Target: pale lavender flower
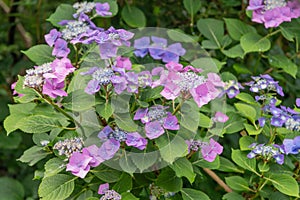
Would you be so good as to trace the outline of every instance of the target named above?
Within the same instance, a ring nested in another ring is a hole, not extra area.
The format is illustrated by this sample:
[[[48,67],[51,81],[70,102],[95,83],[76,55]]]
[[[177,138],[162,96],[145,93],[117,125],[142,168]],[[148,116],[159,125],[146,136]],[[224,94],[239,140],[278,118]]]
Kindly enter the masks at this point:
[[[296,106],[299,107],[300,107],[300,98],[297,98],[296,101]]]
[[[120,142],[112,138],[107,140],[101,145],[101,146],[98,151],[99,156],[103,159],[106,160],[108,160],[114,157],[115,153],[116,154],[120,147]]]
[[[204,143],[201,147],[201,152],[204,160],[208,161],[209,162],[213,162],[215,160],[216,156],[221,154],[223,151],[223,146],[222,146],[217,142],[213,139],[211,138],[209,142],[210,143]]]
[[[264,117],[260,117],[258,120],[260,127],[264,127],[266,120],[266,118]]]
[[[141,57],[143,58],[148,53],[148,49],[150,44],[150,38],[148,37],[144,37],[137,39],[134,41],[134,45],[133,45],[135,49],[134,52],[134,53],[137,57]]]
[[[300,136],[297,136],[293,139],[284,139],[283,142],[284,149],[286,154],[298,154],[300,151]]]
[[[53,30],[50,30],[50,32],[44,36],[45,40],[48,45],[52,47],[55,43],[57,39],[61,37],[61,33],[55,29],[51,29]]]
[[[64,58],[67,57],[70,52],[70,50],[67,46],[67,42],[65,40],[61,39],[57,39],[54,44],[54,49],[53,47],[52,55],[60,58]]]
[[[225,114],[224,113],[217,111],[219,112],[216,112],[214,117],[213,118],[214,121],[224,123],[230,118]]]
[[[109,190],[109,184],[107,183],[99,185],[98,194],[104,195],[99,199],[102,200],[121,200],[121,198],[122,198],[120,194],[113,190]]]
[[[92,157],[85,155],[79,152],[74,152],[71,156],[69,160],[69,162],[66,167],[66,171],[71,171],[72,174],[81,178],[84,178],[89,171],[90,170],[90,166],[89,163],[92,159]]]
[[[222,96],[225,92],[227,95],[229,99],[233,98],[240,93],[240,89],[244,89],[244,87],[239,83],[233,80],[229,80],[231,81],[225,82],[224,86],[224,90],[221,94]]]
[[[110,8],[110,6],[107,2],[105,3],[96,3],[95,9],[97,14],[104,17],[105,16],[111,16],[112,14],[113,13],[109,12]]]
[[[120,56],[116,58],[116,67],[121,68],[127,70],[131,70],[132,66],[132,64],[129,58],[127,57],[122,57]]]
[[[185,54],[186,50],[184,49],[180,43],[176,43],[169,45],[166,50],[162,57],[162,61],[166,63],[173,61],[174,62],[179,62],[179,57]]]
[[[109,184],[107,183],[103,184],[102,183],[99,187],[98,192],[98,194],[104,194],[108,189],[109,191]]]
[[[43,86],[42,93],[47,95],[51,97],[52,98],[56,98],[58,96],[62,97],[63,96],[68,96],[68,95],[64,90],[65,85],[64,82],[58,82],[57,79],[46,79],[44,84]]]
[[[125,77],[121,76],[112,76],[111,80],[114,87],[114,89],[117,94],[121,94],[127,87],[127,81]]]
[[[164,129],[159,121],[152,121],[154,122],[150,122],[145,125],[146,136],[150,139],[154,139],[159,137],[160,136],[165,132]]]
[[[137,148],[141,150],[145,149],[147,145],[147,140],[140,135],[140,134],[136,132],[132,132],[127,134],[127,138],[125,142],[126,142],[127,146],[132,146]]]
[[[82,149],[82,154],[85,155],[90,156],[92,158],[89,163],[90,166],[92,167],[96,167],[100,165],[101,163],[105,161],[102,157],[99,156],[99,149],[96,145],[92,145],[88,147]]]
[[[63,82],[67,76],[71,73],[75,71],[75,67],[71,64],[71,61],[67,58],[63,58],[61,59],[55,59],[50,65],[52,70],[48,72],[44,73],[43,72],[43,77],[47,79],[55,78],[58,82]]]

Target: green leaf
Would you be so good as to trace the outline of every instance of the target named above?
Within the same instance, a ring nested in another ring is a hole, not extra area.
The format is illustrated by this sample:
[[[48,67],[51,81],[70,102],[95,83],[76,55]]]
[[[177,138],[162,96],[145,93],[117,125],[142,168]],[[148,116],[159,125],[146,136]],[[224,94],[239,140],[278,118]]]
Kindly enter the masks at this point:
[[[66,109],[78,112],[88,110],[92,108],[95,104],[95,100],[94,96],[90,95],[86,93],[81,89],[73,91],[68,95],[68,96],[63,99],[62,104]]]
[[[292,60],[288,58],[284,55],[271,55],[268,57],[270,65],[271,65],[275,67],[283,69],[283,71],[284,71],[289,74],[293,77],[296,78],[297,72],[298,72],[298,68],[296,64],[291,61]]]
[[[209,39],[211,43],[215,45],[219,48],[221,48],[221,44],[224,34],[224,22],[220,20],[212,19],[199,19],[197,22],[197,27],[200,32],[207,38]]]
[[[122,18],[126,23],[127,24],[132,27],[136,28],[137,27],[145,27],[146,25],[146,18],[143,12],[138,8],[134,6],[125,5],[127,6],[123,7],[121,14]]]
[[[284,23],[280,25],[280,29],[282,34],[286,39],[290,41],[294,41],[299,43],[300,41],[300,20],[298,19],[292,19],[292,21],[288,23]]]
[[[44,169],[45,168],[44,176],[45,178],[48,177],[52,176],[57,174],[63,170],[64,170],[65,167],[64,166],[65,163],[60,159],[58,158],[53,158],[49,160],[45,163]]]
[[[141,152],[137,154],[134,154],[132,157],[133,164],[134,163],[140,171],[141,172],[142,172],[155,164],[158,160],[158,154],[155,152]]]
[[[31,102],[36,99],[38,99],[37,93],[34,90],[34,89],[26,87],[23,87],[24,79],[26,79],[22,76],[18,75],[18,80],[16,84],[15,89],[18,94],[22,94],[22,96],[20,97],[18,96],[14,97],[15,102],[22,103],[26,103]]]
[[[159,175],[156,182],[156,185],[171,192],[177,192],[181,190],[183,184],[182,179],[177,177],[174,171],[169,168],[165,168]]]
[[[229,192],[231,193],[226,193],[222,198],[222,200],[244,200],[245,198],[241,195],[237,193],[233,192]]]
[[[193,138],[196,133],[197,132],[200,118],[199,116],[200,114],[199,110],[197,106],[194,102],[185,102],[182,106],[180,110],[181,114],[181,117],[180,122],[181,128],[178,132],[178,134],[182,134],[183,131],[184,133],[184,135],[186,135],[187,139]]]
[[[155,88],[144,91],[141,94],[141,101],[148,102],[152,101],[161,97],[162,97],[160,93],[163,89],[163,87],[159,86],[160,87],[155,87]]]
[[[97,104],[96,109],[97,113],[107,121],[108,121],[108,120],[112,115],[114,111],[112,107],[110,102],[107,103],[98,105]]]
[[[251,104],[257,104],[257,103],[253,97],[249,94],[247,93],[242,93],[244,92],[240,93],[234,97],[246,103]]]
[[[119,181],[113,186],[113,190],[114,190],[119,193],[124,193],[122,192],[130,191],[132,188],[132,177],[126,173],[123,172],[121,176]]]
[[[137,130],[138,126],[139,125],[135,124],[131,117],[129,113],[116,113],[112,116],[114,116],[116,123],[119,128],[129,132],[133,132]]]
[[[49,153],[45,152],[43,149],[43,147],[35,146],[30,147],[32,148],[27,149],[19,159],[16,160],[26,163],[28,163],[29,166],[32,166],[38,162],[46,157]]]
[[[185,142],[185,140],[178,136],[172,137],[168,134],[164,133],[166,134],[164,134],[155,140],[157,145],[159,148],[161,156],[165,161],[171,164],[172,163],[178,158],[183,156],[187,154],[187,145]]]
[[[256,110],[253,106],[242,103],[235,103],[234,105],[235,107],[239,112],[240,113],[244,116],[248,118],[253,124],[257,118],[256,116],[257,116]]]
[[[232,18],[224,18],[227,29],[229,34],[231,38],[238,41],[244,35],[251,32],[256,33],[256,29],[253,27],[249,25],[248,25],[240,20]]]
[[[231,58],[238,58],[238,57],[243,59],[244,57],[244,55],[245,53],[240,44],[238,44],[227,50],[222,50],[222,53],[228,57]]]
[[[172,39],[173,41],[180,42],[189,43],[193,43],[197,41],[197,40],[190,35],[189,35],[185,33],[180,29],[169,29],[168,31],[167,29],[167,34],[171,40]]]
[[[75,10],[72,5],[66,4],[61,4],[57,7],[56,11],[46,20],[49,21],[53,26],[58,27],[63,27],[57,23],[61,22],[63,20],[74,20],[73,15],[75,12]]]
[[[241,42],[241,46],[245,52],[245,54],[251,52],[262,52],[270,50],[271,44],[270,40],[257,34],[257,33],[250,32],[242,36],[240,42]]]
[[[210,118],[204,114],[203,113],[199,113],[200,117],[199,121],[199,125],[200,127],[209,128],[212,126],[212,122],[211,118]]]
[[[232,149],[232,160],[238,165],[243,168],[253,172],[256,173],[256,160],[254,159],[250,159],[247,157],[247,153],[243,152],[239,150],[236,150]]]
[[[131,158],[133,157],[129,154],[128,156],[125,150],[123,152],[124,155],[120,158],[119,159],[119,164],[122,170],[122,171],[126,172],[130,174],[134,173],[137,169],[137,168],[133,162]]]
[[[108,167],[105,165],[100,165],[92,170],[92,173],[101,180],[105,182],[110,183],[117,182],[122,174],[122,172]]]
[[[249,136],[244,136],[240,138],[239,141],[240,149],[243,151],[247,150],[251,150],[253,149],[249,148],[250,145],[256,142],[257,141],[253,140],[255,139]]]
[[[244,126],[246,130],[249,135],[258,135],[262,132],[263,128],[256,129],[254,126],[246,123],[244,123]]]
[[[0,149],[17,149],[22,141],[22,137],[21,132],[16,131],[9,135],[8,136],[6,135],[4,130],[3,129],[0,133]]]
[[[45,115],[33,115],[28,117],[27,117],[18,123],[18,128],[27,133],[41,133],[50,131],[55,128],[60,128],[61,126],[58,120],[58,119],[53,118],[44,116]]]
[[[74,176],[71,176],[63,174],[56,174],[56,175],[48,177],[43,179],[39,187],[38,192],[39,196],[44,200],[63,199],[67,199],[72,193],[74,189]]]
[[[36,45],[25,51],[20,51],[23,53],[32,61],[38,65],[41,65],[45,63],[52,62],[55,58],[56,57],[52,56],[52,49],[50,46],[43,44],[39,45]]]
[[[188,13],[193,15],[197,13],[199,10],[201,6],[201,1],[199,0],[183,0],[183,3],[185,8],[188,12]]]
[[[79,197],[75,199],[77,200],[86,200],[91,197],[93,197],[93,191],[91,190],[87,190],[85,191],[78,196]]]
[[[7,177],[0,177],[0,193],[1,199],[6,200],[23,200],[25,197],[25,193],[23,185],[18,181],[14,179]]]
[[[290,196],[299,197],[299,186],[297,182],[292,176],[285,174],[272,174],[267,178],[265,179],[269,180],[274,186],[274,187],[282,193]]]
[[[269,171],[270,169],[270,165],[267,163],[262,161],[258,163],[258,167],[259,171],[265,173]]]
[[[183,176],[187,178],[191,184],[194,182],[196,175],[193,170],[193,167],[189,160],[186,159],[188,158],[183,157],[185,158],[181,158],[177,159],[172,165],[169,166],[175,171],[177,177],[183,177]]]
[[[198,160],[194,162],[193,161],[193,165],[200,166],[198,167],[213,169],[218,169],[220,166],[220,160],[218,155],[215,160],[213,162],[209,162],[203,159]]]
[[[228,112],[230,113],[226,113],[229,118],[229,119],[226,123],[225,121],[224,127],[225,133],[230,134],[235,133],[239,131],[244,129],[244,124],[243,126],[244,120],[239,116],[241,115],[238,115],[232,112]]]
[[[244,171],[239,168],[233,163],[229,160],[223,157],[219,156],[220,160],[220,166],[217,170],[225,172],[231,172],[240,173],[244,173]]]
[[[198,199],[205,200],[210,200],[210,199],[204,192],[197,190],[189,188],[182,188],[181,192],[183,200],[200,200]]]
[[[121,194],[122,198],[122,200],[139,200],[139,198],[135,197],[132,193],[128,192],[123,193]]]
[[[243,178],[239,176],[233,176],[229,177],[225,177],[225,181],[228,186],[232,189],[236,191],[249,191],[250,189],[248,185],[248,182]]]

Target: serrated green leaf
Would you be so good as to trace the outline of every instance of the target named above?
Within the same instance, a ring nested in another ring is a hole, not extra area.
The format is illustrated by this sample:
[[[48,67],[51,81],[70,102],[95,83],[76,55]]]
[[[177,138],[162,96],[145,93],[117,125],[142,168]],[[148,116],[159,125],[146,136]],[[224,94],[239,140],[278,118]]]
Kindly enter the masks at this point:
[[[210,199],[204,192],[197,190],[189,188],[182,188],[181,192],[183,200],[200,200],[198,199],[205,200],[210,200]]]
[[[249,124],[245,123],[244,122],[244,126],[246,130],[249,135],[258,135],[262,132],[263,128],[259,128],[257,129],[253,126]]]
[[[53,158],[49,160],[45,163],[44,169],[45,167],[44,177],[49,177],[57,174],[62,171],[65,167],[64,168],[64,163],[61,159],[57,158]]]
[[[135,124],[131,117],[129,113],[114,113],[114,115],[113,115],[115,119],[116,123],[119,128],[129,132],[133,132],[137,130],[138,126],[139,125]]]
[[[25,196],[25,193],[23,185],[18,181],[14,179],[7,177],[0,177],[0,193],[1,199],[6,200],[23,200]]]
[[[225,181],[228,186],[232,189],[236,191],[249,191],[250,189],[248,185],[248,182],[243,178],[239,176],[233,176],[229,177],[225,177]]]
[[[113,186],[113,190],[114,190],[119,193],[123,193],[131,190],[132,188],[132,177],[126,173],[123,172],[121,176],[119,181]]]
[[[45,63],[52,62],[55,58],[56,57],[52,56],[52,49],[50,46],[43,44],[39,45],[37,45],[32,47],[29,49],[25,51],[20,51],[23,53],[32,61],[38,65],[41,65]]]
[[[135,197],[132,193],[128,192],[125,192],[121,194],[122,198],[122,200],[139,200],[139,198]]]
[[[188,12],[189,13],[194,15],[195,14],[198,12],[201,6],[201,1],[199,0],[183,0],[183,3],[185,8]]]
[[[284,71],[289,74],[293,77],[296,78],[297,72],[298,72],[298,68],[296,64],[291,61],[292,60],[283,55],[270,55],[268,59],[269,59],[270,66],[271,65],[275,67],[283,69],[283,71]]]
[[[251,52],[263,52],[268,51],[271,47],[271,43],[269,39],[261,36],[256,33],[251,32],[242,36],[240,40],[241,44],[241,46],[245,52],[245,54]]]
[[[232,149],[232,160],[238,165],[243,168],[253,172],[257,174],[256,169],[256,160],[254,159],[250,159],[247,157],[247,153],[243,152],[239,150],[236,150]]]
[[[117,182],[122,174],[122,172],[108,167],[105,165],[101,165],[97,167],[93,169],[92,168],[92,173],[98,178],[103,181],[109,183]]]
[[[221,44],[224,34],[224,22],[220,20],[212,19],[199,19],[197,22],[197,27],[200,32],[214,44],[219,48],[221,48]]]
[[[257,103],[253,97],[249,94],[247,93],[242,93],[244,92],[240,93],[234,97],[246,103],[251,104],[257,104]]]
[[[167,190],[168,191],[173,192],[177,192],[181,190],[183,184],[182,179],[177,177],[174,171],[169,168],[165,168],[159,175],[156,182],[156,185]]]
[[[244,116],[248,118],[250,121],[254,123],[257,118],[257,115],[256,110],[253,106],[242,103],[235,103],[234,105],[235,107],[239,112],[240,113]]]
[[[110,102],[102,104],[96,106],[96,109],[97,113],[107,121],[112,115],[114,111],[112,107]]]
[[[66,4],[60,4],[55,11],[47,20],[48,21],[54,26],[57,27],[62,27],[58,23],[64,20],[74,20],[73,14],[75,13],[75,10],[72,5]]]
[[[243,59],[244,57],[244,55],[245,53],[240,44],[236,45],[227,50],[222,50],[222,53],[228,57],[231,58],[238,58],[238,57]]]
[[[122,10],[121,15],[124,21],[130,26],[135,28],[138,27],[145,27],[146,25],[146,18],[143,12],[138,8],[134,6],[132,6],[126,5]]]
[[[63,174],[56,174],[56,175],[48,177],[43,179],[39,187],[38,192],[39,196],[45,200],[64,199],[68,198],[72,193],[74,189],[74,180],[74,176],[71,176]]]
[[[285,174],[277,174],[273,173],[275,174],[269,174],[271,175],[267,178],[266,179],[270,181],[274,186],[277,189],[282,193],[290,196],[299,197],[299,186],[297,182],[292,176]]]
[[[175,171],[177,177],[186,177],[192,185],[193,181],[194,182],[196,175],[194,172],[193,167],[189,160],[188,160],[184,157],[185,158],[181,158],[177,159],[172,165],[169,166]]]
[[[68,95],[68,96],[63,99],[62,104],[66,109],[78,112],[88,110],[92,108],[95,104],[95,100],[94,96],[90,95],[86,93],[81,89],[73,91]]]
[[[242,151],[249,150],[253,150],[250,148],[249,147],[251,144],[257,142],[254,140],[255,139],[249,136],[244,136],[240,138],[239,141],[240,148]]]
[[[246,34],[250,32],[256,33],[256,29],[255,28],[251,26],[246,24],[238,19],[230,18],[224,18],[227,29],[229,34],[232,39],[236,40],[240,40],[241,37]]]
[[[240,173],[244,173],[244,171],[239,168],[233,163],[229,160],[223,157],[219,156],[220,158],[220,166],[217,170],[225,172],[231,172]]]
[[[49,153],[45,152],[43,149],[43,147],[36,146],[32,146],[32,147],[26,150],[23,154],[18,160],[19,161],[26,163],[28,163],[29,166],[32,166],[38,162],[46,157]]]
[[[225,122],[224,127],[225,133],[230,134],[235,133],[239,131],[244,129],[244,125],[243,124],[245,120],[244,120],[238,115],[232,112],[228,112],[230,113],[227,113],[227,115],[229,118],[229,120]]]
[[[132,157],[133,164],[134,163],[140,171],[141,172],[142,172],[155,164],[158,160],[158,154],[155,152],[141,152],[137,154],[134,154]]]

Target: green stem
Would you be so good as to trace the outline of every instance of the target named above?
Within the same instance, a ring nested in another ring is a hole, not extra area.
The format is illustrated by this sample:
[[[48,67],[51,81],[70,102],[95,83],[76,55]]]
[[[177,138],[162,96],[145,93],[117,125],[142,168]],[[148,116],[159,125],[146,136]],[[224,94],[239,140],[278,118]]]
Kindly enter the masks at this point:
[[[173,112],[172,115],[175,115],[180,109],[184,102],[184,98],[177,106]]]

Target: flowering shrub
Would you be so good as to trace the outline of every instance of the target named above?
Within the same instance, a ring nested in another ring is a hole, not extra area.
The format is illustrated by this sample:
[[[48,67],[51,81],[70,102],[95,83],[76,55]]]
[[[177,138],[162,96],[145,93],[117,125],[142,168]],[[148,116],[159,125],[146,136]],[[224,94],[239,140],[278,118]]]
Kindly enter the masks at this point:
[[[252,16],[252,21],[264,24],[266,28],[281,26],[271,33],[262,27],[256,29],[239,19],[225,18],[226,34],[223,20],[200,18],[197,23],[197,28],[202,35],[197,38],[172,29],[148,28],[129,30],[97,25],[118,13],[115,1],[80,2],[73,5],[62,4],[48,19],[54,27],[44,37],[47,44],[36,45],[23,53],[36,64],[12,85],[15,103],[10,106],[10,114],[3,123],[8,135],[18,129],[31,135],[35,144],[23,153],[18,161],[39,166],[34,178],[40,180],[38,194],[41,199],[129,199],[254,199],[299,197],[299,163],[300,99],[292,96],[288,106],[284,98],[287,94],[281,83],[286,77],[295,79],[300,76],[297,68],[299,35],[297,31],[299,19],[299,0],[287,1],[250,1],[247,8]],[[279,32],[286,42],[296,46],[287,52],[279,46],[271,46],[271,41]],[[192,25],[200,1],[184,0],[184,7],[191,16]],[[242,61],[254,55],[259,56],[253,70],[241,65]],[[226,70],[225,64],[231,66],[233,70]],[[131,9],[125,7],[121,14],[126,18],[125,9]],[[261,58],[266,66],[259,66]],[[143,12],[135,7],[131,7],[137,12]],[[127,19],[127,24],[132,26],[132,21]]]

